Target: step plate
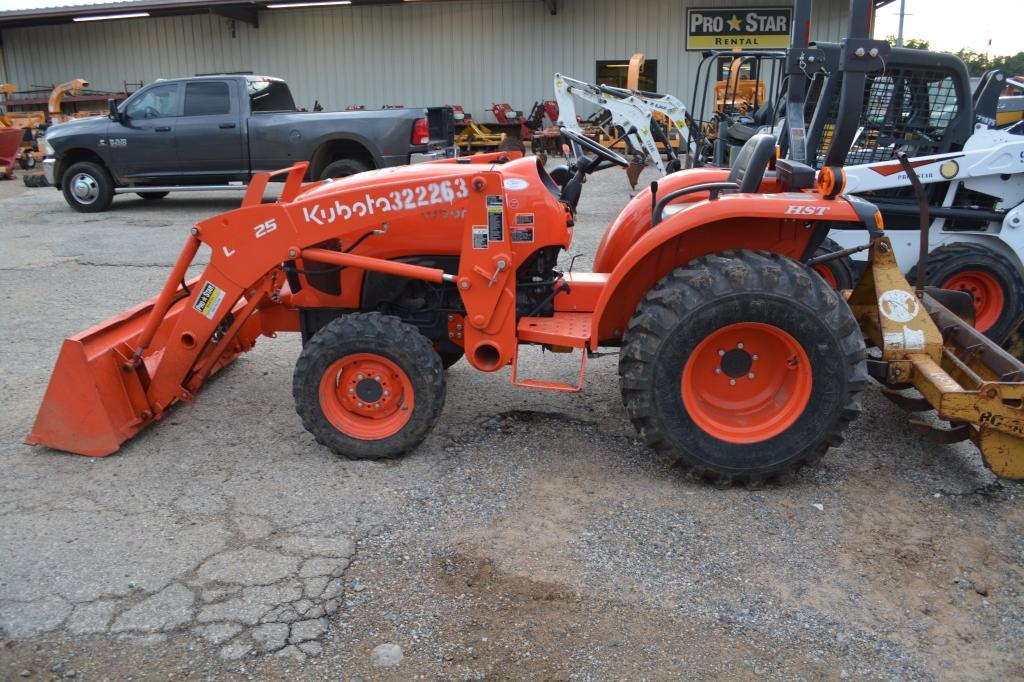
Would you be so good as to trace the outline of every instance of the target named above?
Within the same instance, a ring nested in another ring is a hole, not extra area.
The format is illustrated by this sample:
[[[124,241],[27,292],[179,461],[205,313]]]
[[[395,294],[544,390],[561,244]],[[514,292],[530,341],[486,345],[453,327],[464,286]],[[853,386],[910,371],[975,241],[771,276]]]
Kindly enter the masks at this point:
[[[520,319],[518,326],[518,338],[520,343],[534,343],[581,348],[586,347],[590,339],[592,314],[588,313],[557,312],[551,317],[525,317]]]

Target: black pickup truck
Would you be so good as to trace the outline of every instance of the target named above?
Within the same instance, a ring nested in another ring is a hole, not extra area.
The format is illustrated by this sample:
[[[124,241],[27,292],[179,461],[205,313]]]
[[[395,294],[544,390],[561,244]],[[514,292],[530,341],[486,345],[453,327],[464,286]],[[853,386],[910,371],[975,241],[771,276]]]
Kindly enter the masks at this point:
[[[231,75],[159,80],[141,89],[117,106],[111,100],[109,116],[87,118],[54,125],[47,131],[44,167],[48,181],[61,190],[69,206],[82,212],[106,211],[115,194],[135,193],[153,201],[175,191],[243,188],[254,173],[285,168],[299,161],[310,161],[309,180],[337,177],[377,168],[440,158],[452,153],[453,125],[450,107],[328,112],[299,112],[286,82],[275,77]]]

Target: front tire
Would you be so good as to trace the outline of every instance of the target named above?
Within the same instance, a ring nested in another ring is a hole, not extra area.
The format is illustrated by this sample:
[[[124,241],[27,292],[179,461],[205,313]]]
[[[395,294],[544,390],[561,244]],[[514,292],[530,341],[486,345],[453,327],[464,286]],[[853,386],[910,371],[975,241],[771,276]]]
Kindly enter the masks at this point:
[[[817,462],[830,447],[841,444],[844,427],[860,413],[856,397],[867,382],[864,341],[850,309],[826,283],[801,264],[777,254],[733,251],[703,257],[671,272],[647,293],[628,325],[620,355],[620,384],[626,410],[642,439],[663,458],[717,484],[760,483]]]
[[[374,459],[398,456],[417,446],[431,430],[439,417],[445,398],[445,379],[441,360],[430,341],[415,328],[394,317],[373,313],[354,313],[337,318],[320,329],[304,347],[296,364],[293,379],[293,393],[297,411],[305,427],[319,443],[350,459]]]
[[[851,259],[847,256],[835,259],[813,266],[814,270],[835,290],[853,289],[856,282],[854,267]],[[814,253],[815,258],[841,251],[842,247],[832,239],[826,238]]]
[[[67,203],[76,211],[86,213],[102,212],[108,209],[112,201],[114,194],[113,182],[107,170],[100,164],[89,161],[74,163],[65,172],[62,177],[61,184],[62,192]]]

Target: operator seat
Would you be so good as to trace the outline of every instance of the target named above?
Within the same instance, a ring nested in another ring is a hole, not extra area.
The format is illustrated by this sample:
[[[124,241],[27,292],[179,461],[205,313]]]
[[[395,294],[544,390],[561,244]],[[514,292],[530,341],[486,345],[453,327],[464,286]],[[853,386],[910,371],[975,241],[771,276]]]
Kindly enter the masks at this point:
[[[734,182],[738,184],[740,193],[749,193],[758,191],[768,165],[776,151],[777,140],[774,135],[767,133],[760,133],[753,136],[744,144],[737,157],[728,177],[728,182]]]
[[[739,146],[745,144],[759,129],[772,125],[773,119],[784,110],[784,100],[779,104],[774,106],[766,102],[756,109],[752,117],[744,117],[751,123],[747,124],[737,121],[732,123],[724,129],[723,139],[731,146]]]
[[[737,185],[738,189],[729,191],[743,193],[750,193],[758,191],[768,166],[776,151],[776,137],[768,133],[760,133],[751,137],[736,156],[735,163],[730,171],[726,181]],[[666,218],[679,213],[687,207],[687,203],[683,202],[669,203],[662,211],[662,216]],[[677,190],[681,192],[686,190]]]

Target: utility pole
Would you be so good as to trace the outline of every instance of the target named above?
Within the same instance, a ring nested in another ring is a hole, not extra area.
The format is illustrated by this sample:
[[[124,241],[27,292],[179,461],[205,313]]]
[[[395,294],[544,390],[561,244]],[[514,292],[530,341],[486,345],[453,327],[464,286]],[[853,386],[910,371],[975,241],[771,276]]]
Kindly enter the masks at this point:
[[[906,0],[900,0],[899,26],[897,40],[897,47],[903,47],[904,43],[904,28],[905,10]]]

